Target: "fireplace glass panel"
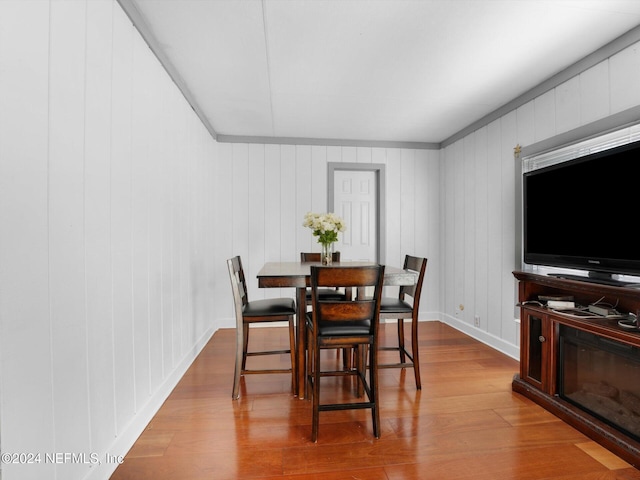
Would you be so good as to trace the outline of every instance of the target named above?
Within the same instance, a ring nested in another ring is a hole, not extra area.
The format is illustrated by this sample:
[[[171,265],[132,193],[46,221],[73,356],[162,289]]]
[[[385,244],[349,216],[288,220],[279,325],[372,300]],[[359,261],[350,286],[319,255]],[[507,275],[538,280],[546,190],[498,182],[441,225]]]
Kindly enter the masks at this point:
[[[599,337],[593,334],[562,325],[560,331],[559,393],[561,397],[613,426],[640,442],[640,366],[640,352],[638,348],[615,341]]]

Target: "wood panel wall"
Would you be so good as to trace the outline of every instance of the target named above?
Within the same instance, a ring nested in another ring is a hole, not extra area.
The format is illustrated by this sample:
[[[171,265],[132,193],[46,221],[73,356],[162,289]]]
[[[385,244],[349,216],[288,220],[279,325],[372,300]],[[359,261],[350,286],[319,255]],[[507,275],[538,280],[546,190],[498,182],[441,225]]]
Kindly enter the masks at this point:
[[[123,455],[214,330],[212,274],[215,201],[212,186],[217,146],[116,2],[109,0],[71,1],[9,1],[0,1],[0,440],[3,452],[40,453],[40,464],[2,464],[2,479],[83,478],[90,474],[103,479],[117,465],[106,463],[105,454]],[[45,454],[66,453],[99,455],[100,466],[89,455],[84,462],[65,458],[46,462]]]
[[[271,290],[258,288],[255,279],[259,270],[266,261],[298,261],[300,251],[319,251],[317,243],[308,228],[302,227],[303,217],[309,211],[323,212],[327,210],[327,166],[329,162],[386,164],[386,264],[401,266],[407,253],[429,258],[421,308],[424,318],[436,319],[440,310],[440,240],[440,151],[391,148],[222,143],[219,147],[215,186],[218,224],[224,226],[225,234],[217,238],[216,252],[220,255],[215,272],[217,313],[222,326],[233,326],[233,312],[224,259],[240,254],[249,284],[249,299],[273,296],[295,296],[293,289]]]
[[[633,44],[510,112],[452,144],[442,150],[442,192],[444,240],[442,244],[443,270],[443,319],[458,328],[517,358],[519,342],[519,325],[515,320],[514,305],[517,299],[512,271],[521,267],[515,260],[516,213],[515,208],[516,183],[514,151],[516,145],[527,146],[585,126],[597,121],[640,105],[640,44]],[[477,328],[473,322],[477,314],[481,319]]]

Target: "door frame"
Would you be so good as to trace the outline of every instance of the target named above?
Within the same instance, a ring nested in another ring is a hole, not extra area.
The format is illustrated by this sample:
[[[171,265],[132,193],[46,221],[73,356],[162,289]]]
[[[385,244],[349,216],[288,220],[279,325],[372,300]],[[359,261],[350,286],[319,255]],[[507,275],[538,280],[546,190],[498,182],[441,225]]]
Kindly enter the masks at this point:
[[[385,263],[386,241],[386,203],[385,194],[386,174],[385,169],[386,165],[382,164],[364,163],[356,163],[328,162],[327,200],[328,212],[334,212],[335,176],[335,171],[370,171],[375,173],[376,189],[376,253],[377,261],[380,265]]]

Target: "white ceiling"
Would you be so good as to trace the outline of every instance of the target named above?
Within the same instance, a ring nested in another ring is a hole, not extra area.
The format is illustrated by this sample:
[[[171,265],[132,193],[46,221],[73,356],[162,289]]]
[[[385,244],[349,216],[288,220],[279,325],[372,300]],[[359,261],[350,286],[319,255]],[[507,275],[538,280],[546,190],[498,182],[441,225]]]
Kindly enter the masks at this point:
[[[433,143],[438,144],[640,24],[640,0],[118,0],[131,17],[205,121],[219,136],[244,136]]]

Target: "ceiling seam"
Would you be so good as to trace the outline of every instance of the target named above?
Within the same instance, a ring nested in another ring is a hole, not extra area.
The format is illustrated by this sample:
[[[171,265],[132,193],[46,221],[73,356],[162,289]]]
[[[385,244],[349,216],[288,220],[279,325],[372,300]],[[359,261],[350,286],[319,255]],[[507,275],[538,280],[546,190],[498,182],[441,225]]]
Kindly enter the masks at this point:
[[[268,25],[266,15],[266,0],[262,0],[261,3],[262,11],[263,29],[265,45],[265,55],[267,66],[267,79],[269,95],[269,105],[272,129],[272,133],[275,137],[275,120],[273,102],[273,98],[271,76],[271,65],[269,52],[268,29]]]
[[[135,4],[134,0],[116,0],[170,77],[205,127],[216,141],[230,143],[300,144],[305,141],[312,145],[329,145],[413,148],[440,150],[454,143],[480,128],[494,121],[545,92],[556,87],[568,79],[584,71],[625,48],[629,47],[640,40],[640,25],[633,28],[626,33],[533,88],[439,142],[415,142],[377,141],[346,139],[308,138],[276,137],[271,61],[269,53],[268,26],[266,10],[268,0],[261,0],[265,55],[267,66],[267,80],[269,95],[269,105],[273,137],[237,135],[223,135],[217,133],[204,113],[199,107],[185,82],[168,58]]]

